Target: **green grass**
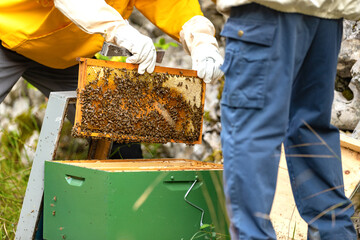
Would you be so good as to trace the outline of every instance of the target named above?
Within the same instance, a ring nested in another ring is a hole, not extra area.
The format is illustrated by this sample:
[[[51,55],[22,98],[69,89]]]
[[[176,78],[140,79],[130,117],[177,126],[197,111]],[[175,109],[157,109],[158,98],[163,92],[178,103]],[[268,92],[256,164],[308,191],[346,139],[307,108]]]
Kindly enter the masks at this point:
[[[11,124],[15,126],[14,131],[5,127],[0,130],[0,240],[7,239],[14,239],[17,225],[27,184],[31,169],[32,159],[36,149],[37,140],[30,146],[29,139],[36,137],[40,130],[41,120],[36,117],[29,108],[28,111],[11,120]],[[85,159],[87,155],[87,141],[84,139],[76,139],[72,138],[70,133],[72,125],[67,119],[63,126],[58,147],[55,158],[64,160],[81,159]]]
[[[2,130],[0,153],[0,228],[0,239],[13,239],[16,229],[18,219],[20,212],[28,178],[30,173],[30,165],[29,167],[30,160],[26,151],[24,156],[25,139],[24,138],[29,132],[21,128],[15,131]]]
[[[9,159],[3,157],[0,161],[0,204],[0,239],[13,239],[15,235],[16,227],[22,204],[22,199],[23,199],[26,188],[28,177],[30,173],[30,168],[21,162],[14,162]]]

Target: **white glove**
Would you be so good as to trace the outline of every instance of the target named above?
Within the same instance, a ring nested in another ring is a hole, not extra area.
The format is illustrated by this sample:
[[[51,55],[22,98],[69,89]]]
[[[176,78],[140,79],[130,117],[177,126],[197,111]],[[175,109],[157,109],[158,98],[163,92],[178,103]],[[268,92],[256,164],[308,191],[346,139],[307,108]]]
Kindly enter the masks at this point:
[[[54,0],[55,7],[58,9],[67,17],[79,27],[86,32],[90,34],[100,34],[104,37],[106,41],[116,44],[129,50],[134,55],[126,59],[128,63],[140,64],[138,70],[141,75],[146,71],[150,73],[154,71],[156,59],[156,53],[155,48],[150,38],[142,34],[128,24],[116,10],[109,5],[103,0]]]
[[[188,21],[184,24],[180,33],[180,42],[183,44],[184,50],[190,54],[192,59],[192,68],[197,71],[198,77],[203,78],[205,83],[212,83],[220,78],[223,74],[219,67],[223,64],[223,57],[220,55],[217,42],[214,36],[215,34],[215,29],[212,23],[206,18],[202,16],[195,16]]]
[[[193,49],[191,54],[192,60],[192,68],[197,71],[197,75],[204,80],[205,83],[212,83],[216,80],[223,76],[223,72],[219,69],[223,63],[223,57],[219,53],[218,48],[211,44],[201,44]]]
[[[129,50],[133,55],[125,60],[128,63],[139,64],[138,73],[142,74],[146,71],[151,74],[154,70],[156,61],[156,52],[154,44],[150,38],[142,34],[134,28],[129,25],[124,25],[126,26],[121,26],[116,29],[114,36],[116,44]]]

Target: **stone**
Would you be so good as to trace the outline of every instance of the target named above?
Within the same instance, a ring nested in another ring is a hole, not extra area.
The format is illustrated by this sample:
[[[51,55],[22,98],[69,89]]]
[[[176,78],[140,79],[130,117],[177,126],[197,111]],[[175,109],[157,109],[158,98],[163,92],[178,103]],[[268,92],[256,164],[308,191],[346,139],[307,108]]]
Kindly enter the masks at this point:
[[[332,108],[331,123],[341,130],[346,130],[353,131],[353,137],[358,138],[360,127],[359,123],[360,119],[360,96],[359,92],[360,88],[360,38],[355,38],[357,35],[347,28],[344,32],[344,39],[341,45],[341,49],[339,55],[337,69],[337,77]],[[345,22],[344,26],[351,26],[350,22]]]
[[[354,97],[352,100],[346,100],[340,92],[334,91],[334,101],[332,106],[331,123],[337,127],[342,130],[354,130],[358,123],[360,119],[360,110],[359,87],[359,81],[350,81],[349,88],[353,91]]]
[[[217,121],[220,119],[219,118],[216,111],[219,107],[219,103],[218,94],[219,96],[218,90],[219,86],[214,84],[207,84],[206,87],[205,101],[204,110],[205,112],[209,112],[209,116],[212,121]]]
[[[352,67],[360,58],[360,39],[347,39],[342,42],[341,47],[341,48],[338,59],[337,71],[337,75],[342,78],[351,78],[351,73],[350,71]]]
[[[344,20],[343,24],[344,28],[343,33],[343,38],[346,39],[360,39],[360,21],[358,21]]]

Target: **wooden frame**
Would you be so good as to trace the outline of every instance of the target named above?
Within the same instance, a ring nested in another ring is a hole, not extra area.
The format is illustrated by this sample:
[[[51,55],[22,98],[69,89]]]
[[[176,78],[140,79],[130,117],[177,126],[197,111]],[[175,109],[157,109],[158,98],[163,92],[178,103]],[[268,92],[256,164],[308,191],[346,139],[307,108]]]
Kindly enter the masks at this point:
[[[83,107],[80,101],[80,95],[82,94],[82,90],[89,84],[87,80],[88,72],[88,67],[100,67],[108,69],[125,69],[129,71],[137,69],[138,65],[125,63],[101,60],[84,58],[79,58],[79,77],[76,108],[75,125],[73,129],[74,136],[85,137],[89,137],[112,140],[118,140],[118,138],[127,137],[132,141],[128,142],[150,142],[145,137],[138,135],[135,131],[133,135],[120,135],[105,133],[104,135],[92,130],[91,133],[83,131],[81,123],[83,115],[82,110]],[[187,79],[192,78],[194,83],[190,83],[197,86],[196,91],[192,88],[186,85],[186,90],[182,87],[180,95],[186,96],[189,91],[196,102],[200,104],[196,105],[201,107],[201,121],[198,123],[202,126],[195,125],[200,128],[199,134],[197,139],[188,141],[171,138],[168,142],[177,142],[191,144],[201,144],[203,116],[205,97],[205,83],[197,77],[197,72],[193,70],[172,68],[156,66],[154,72],[155,73],[166,74],[171,76],[169,81],[173,81],[173,79]],[[165,119],[169,120],[173,125],[175,121],[176,129],[179,129],[179,123],[182,123],[186,121],[186,115],[178,118],[174,121],[169,115],[167,110],[163,108],[161,104],[155,106],[157,111],[163,115]],[[180,89],[179,86],[172,85],[172,89]],[[197,91],[199,88],[201,92]],[[155,138],[155,142],[157,142]]]

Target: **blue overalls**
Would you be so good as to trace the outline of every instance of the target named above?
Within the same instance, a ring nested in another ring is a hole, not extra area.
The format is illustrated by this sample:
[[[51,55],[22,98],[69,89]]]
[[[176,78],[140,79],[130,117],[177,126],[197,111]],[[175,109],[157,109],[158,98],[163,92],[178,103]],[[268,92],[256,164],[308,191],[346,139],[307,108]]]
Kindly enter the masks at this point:
[[[356,240],[356,234],[350,218],[353,213],[351,202],[344,193],[338,129],[330,124],[330,120],[338,55],[342,37],[342,19],[330,20],[294,13],[282,13],[254,3],[233,8],[222,32],[227,41],[225,59],[222,69],[225,73],[225,83],[221,103],[221,115],[222,129],[221,136],[224,160],[224,172],[225,192],[228,204],[227,208],[232,223],[230,231],[233,240],[239,239],[248,240],[277,239],[269,217],[275,191],[281,147],[281,143],[284,143],[291,184],[297,207],[303,219],[309,223],[308,239]]]

